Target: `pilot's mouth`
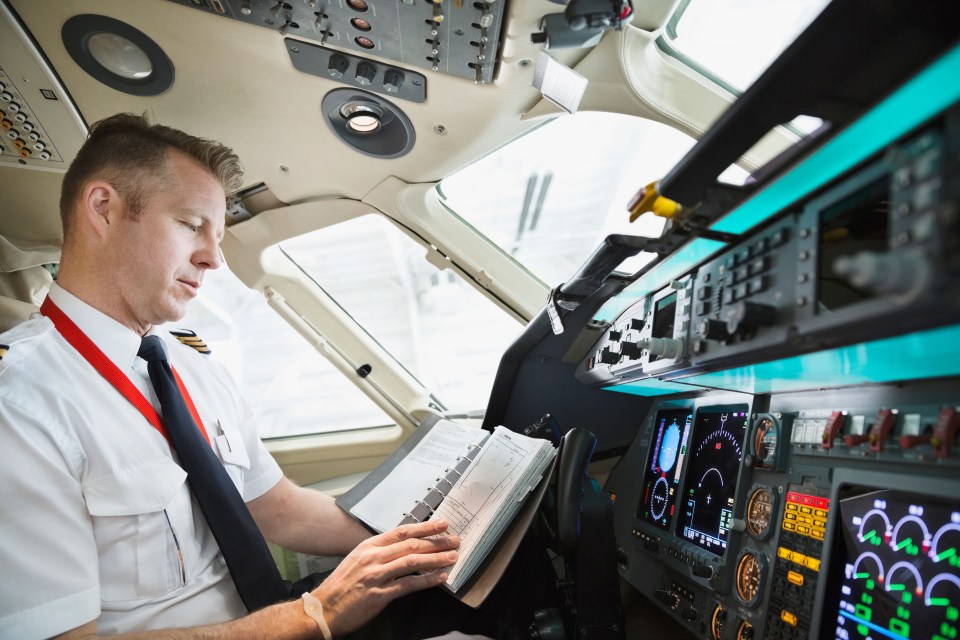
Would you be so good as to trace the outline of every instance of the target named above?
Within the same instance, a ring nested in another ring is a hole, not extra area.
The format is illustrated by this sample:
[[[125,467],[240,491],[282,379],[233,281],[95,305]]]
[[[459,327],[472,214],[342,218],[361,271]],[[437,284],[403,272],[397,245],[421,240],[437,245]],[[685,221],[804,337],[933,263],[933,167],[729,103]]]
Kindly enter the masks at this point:
[[[199,282],[187,280],[183,280],[179,280],[179,282],[185,285],[189,288],[196,292],[199,290],[200,284]]]

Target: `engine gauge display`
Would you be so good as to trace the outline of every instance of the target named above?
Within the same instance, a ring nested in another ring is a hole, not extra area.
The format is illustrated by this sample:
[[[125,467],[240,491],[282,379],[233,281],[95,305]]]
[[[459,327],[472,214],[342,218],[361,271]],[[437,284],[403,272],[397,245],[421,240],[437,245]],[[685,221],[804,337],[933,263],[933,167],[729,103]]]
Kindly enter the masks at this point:
[[[739,623],[737,631],[736,640],[752,640],[753,636],[753,628],[752,624],[744,620]]]
[[[746,605],[751,606],[756,603],[762,590],[766,563],[763,556],[750,551],[743,551],[737,563],[735,578],[735,587],[738,598]]]
[[[749,496],[746,508],[746,529],[754,538],[763,539],[771,532],[771,524],[776,506],[776,496],[771,488],[764,486],[758,486],[753,488]]]
[[[729,531],[733,523],[733,508],[738,479],[738,473],[743,456],[742,443],[744,439],[747,421],[747,404],[699,408],[697,412],[690,451],[689,467],[685,478],[682,507],[676,528],[677,535],[720,557],[725,553]]]
[[[637,511],[637,517],[668,531],[674,511],[676,495],[687,452],[687,447],[692,421],[692,413],[690,409],[683,408],[659,411],[656,416],[655,426],[651,439],[651,444],[644,475],[643,489]]]

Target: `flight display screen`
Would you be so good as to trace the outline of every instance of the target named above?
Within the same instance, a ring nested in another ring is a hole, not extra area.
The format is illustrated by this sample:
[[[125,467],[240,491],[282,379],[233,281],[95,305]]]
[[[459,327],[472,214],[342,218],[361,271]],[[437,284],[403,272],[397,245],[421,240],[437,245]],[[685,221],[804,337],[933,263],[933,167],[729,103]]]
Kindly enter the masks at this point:
[[[836,603],[825,609],[822,637],[845,639],[867,636],[900,640],[919,638],[956,638],[960,629],[960,509],[956,501],[938,501],[926,496],[893,490],[870,490],[858,488],[859,495],[840,499],[840,532],[835,541],[838,552],[831,561],[827,602]]]
[[[680,517],[676,526],[677,535],[718,556],[723,556],[732,522],[739,467],[743,456],[742,444],[744,440],[748,419],[748,405],[698,408],[692,436],[692,442],[688,452],[688,467],[681,499]]]
[[[643,489],[637,511],[637,518],[655,525],[664,530],[668,530],[674,512],[679,483],[684,465],[692,422],[692,413],[690,409],[673,409],[659,411],[656,415],[655,427],[652,435],[649,455],[644,470]]]

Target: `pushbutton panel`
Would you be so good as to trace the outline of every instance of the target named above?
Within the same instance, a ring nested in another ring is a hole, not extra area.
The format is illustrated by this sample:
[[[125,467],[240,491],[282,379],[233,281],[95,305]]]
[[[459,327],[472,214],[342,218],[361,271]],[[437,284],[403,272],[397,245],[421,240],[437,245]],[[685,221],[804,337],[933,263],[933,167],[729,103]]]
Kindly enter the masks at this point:
[[[32,160],[62,164],[64,160],[52,142],[31,105],[33,99],[45,99],[38,92],[35,98],[26,91],[21,91],[7,72],[0,66],[0,144],[0,155],[5,163],[13,163],[22,164],[26,161]]]
[[[4,4],[0,3],[0,166],[24,168],[64,173],[86,137],[86,125],[69,96],[18,20]]]

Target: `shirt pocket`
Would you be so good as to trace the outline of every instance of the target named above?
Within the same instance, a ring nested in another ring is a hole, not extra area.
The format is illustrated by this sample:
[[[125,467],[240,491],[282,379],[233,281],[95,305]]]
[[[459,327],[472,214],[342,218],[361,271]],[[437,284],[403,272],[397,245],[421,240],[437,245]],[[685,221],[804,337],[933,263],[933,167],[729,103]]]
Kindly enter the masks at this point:
[[[218,422],[218,434],[214,440],[214,449],[222,463],[228,475],[240,494],[244,496],[244,483],[245,473],[250,469],[250,460],[240,431],[234,428],[232,424]]]
[[[93,523],[95,538],[98,545],[101,600],[110,602],[148,599],[160,596],[183,587],[186,580],[186,564],[174,524],[183,520],[171,508],[179,492],[188,490],[183,486],[187,474],[171,460],[157,460],[118,470],[83,483],[83,494]]]

